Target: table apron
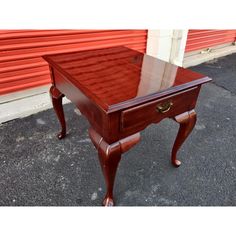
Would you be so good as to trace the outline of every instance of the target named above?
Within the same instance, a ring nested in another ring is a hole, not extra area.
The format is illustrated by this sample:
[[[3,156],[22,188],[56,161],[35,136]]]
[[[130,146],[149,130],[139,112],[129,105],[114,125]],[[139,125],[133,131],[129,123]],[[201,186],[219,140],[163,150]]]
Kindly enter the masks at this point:
[[[191,110],[195,108],[196,103],[201,86],[198,86],[191,88],[160,99],[153,101],[125,110],[121,112],[120,127],[120,132],[123,134],[134,133],[144,129],[147,126],[152,123],[156,123],[160,122],[163,118],[172,118],[180,114]],[[162,112],[158,110],[158,107],[164,107],[165,111]]]

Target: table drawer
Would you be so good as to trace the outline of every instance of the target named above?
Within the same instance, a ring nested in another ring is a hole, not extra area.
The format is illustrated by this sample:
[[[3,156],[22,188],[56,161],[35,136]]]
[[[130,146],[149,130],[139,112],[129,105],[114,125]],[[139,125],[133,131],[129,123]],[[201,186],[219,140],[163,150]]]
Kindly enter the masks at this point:
[[[190,89],[176,93],[172,95],[150,102],[122,111],[121,116],[121,130],[123,131],[135,129],[139,128],[140,129],[144,128],[149,124],[158,122],[164,118],[169,117],[173,117],[184,112],[194,109],[200,88],[201,87],[195,87]]]

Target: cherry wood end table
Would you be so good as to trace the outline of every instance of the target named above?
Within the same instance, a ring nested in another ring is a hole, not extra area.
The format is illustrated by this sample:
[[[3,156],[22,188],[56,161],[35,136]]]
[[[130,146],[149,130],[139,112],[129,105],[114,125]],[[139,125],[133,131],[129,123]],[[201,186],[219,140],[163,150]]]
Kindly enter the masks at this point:
[[[97,150],[107,189],[105,197],[103,201],[103,205],[108,206],[114,206],[113,193],[113,189],[116,172],[122,153],[127,151],[140,141],[140,131],[144,129],[150,124],[159,122],[165,118],[171,118],[180,124],[178,133],[172,149],[171,162],[175,167],[179,167],[181,163],[176,156],[179,149],[192,130],[196,122],[196,113],[194,110],[202,83],[203,84],[212,80],[208,77],[203,75],[171,64],[123,46],[50,55],[42,56],[49,64],[51,75],[52,84],[50,91],[53,106],[60,122],[61,128],[58,138],[61,139],[66,136],[66,127],[62,103],[62,98],[65,96],[74,103],[90,123],[89,135],[93,143]]]

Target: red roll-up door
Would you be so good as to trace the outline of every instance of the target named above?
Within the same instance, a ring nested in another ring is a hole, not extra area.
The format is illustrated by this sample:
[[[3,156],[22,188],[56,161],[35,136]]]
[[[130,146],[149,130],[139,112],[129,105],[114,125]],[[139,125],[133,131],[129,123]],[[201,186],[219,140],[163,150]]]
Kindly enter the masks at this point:
[[[82,50],[91,49],[114,46],[123,45],[142,52],[146,51],[147,30],[0,30],[0,95],[22,90],[43,85],[50,83],[50,77],[47,63],[40,56],[47,54],[68,52]]]
[[[188,52],[202,50],[220,45],[223,45],[228,43],[232,43],[236,41],[236,30],[189,30],[187,40],[185,51],[186,52]]]

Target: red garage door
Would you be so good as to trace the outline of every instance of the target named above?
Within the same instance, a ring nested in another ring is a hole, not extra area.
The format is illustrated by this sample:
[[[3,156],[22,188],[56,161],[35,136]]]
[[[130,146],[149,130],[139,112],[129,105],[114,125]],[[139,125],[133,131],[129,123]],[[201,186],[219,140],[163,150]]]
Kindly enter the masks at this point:
[[[147,30],[4,30],[0,31],[0,95],[43,85],[50,83],[50,77],[47,63],[40,56],[47,54],[69,52],[77,50],[83,50],[122,45],[144,52],[146,51]]]
[[[189,30],[187,40],[185,51],[185,52],[189,52],[193,51],[202,50],[216,46],[235,42],[236,40],[236,30]]]

